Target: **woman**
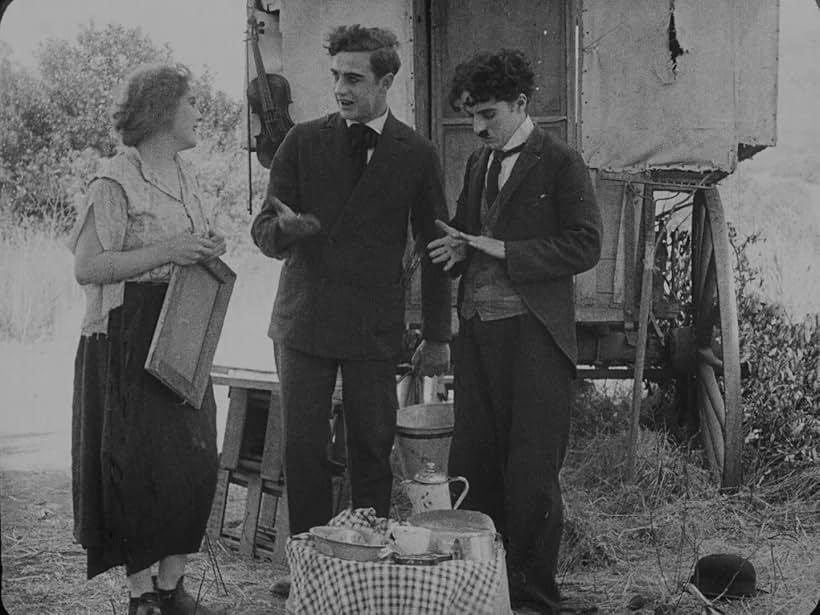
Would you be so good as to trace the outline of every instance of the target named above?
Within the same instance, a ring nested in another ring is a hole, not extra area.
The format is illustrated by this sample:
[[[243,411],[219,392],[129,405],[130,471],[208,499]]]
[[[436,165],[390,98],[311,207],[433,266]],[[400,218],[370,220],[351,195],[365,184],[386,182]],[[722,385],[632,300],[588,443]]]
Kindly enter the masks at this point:
[[[189,265],[220,256],[225,252],[225,239],[211,230],[193,175],[178,153],[196,145],[195,128],[201,117],[190,89],[190,72],[182,66],[152,65],[139,68],[128,77],[112,118],[125,148],[103,164],[89,186],[86,204],[69,242],[75,257],[75,275],[88,298],[75,365],[72,442],[72,459],[75,536],[87,551],[87,578],[119,565],[124,565],[130,594],[129,615],[210,614],[214,611],[200,605],[182,586],[187,554],[199,550],[215,489],[217,466],[214,396],[210,388],[200,409],[194,409],[143,369],[173,265]],[[154,579],[150,567],[159,564]]]

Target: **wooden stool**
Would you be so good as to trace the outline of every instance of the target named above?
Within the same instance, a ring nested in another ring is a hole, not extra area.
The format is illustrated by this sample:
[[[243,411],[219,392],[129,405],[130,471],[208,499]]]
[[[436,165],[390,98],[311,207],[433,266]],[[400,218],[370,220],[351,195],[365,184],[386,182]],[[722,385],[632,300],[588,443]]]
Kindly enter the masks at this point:
[[[260,549],[276,562],[284,561],[284,544],[289,533],[283,466],[283,420],[280,404],[279,383],[274,372],[213,366],[212,379],[215,385],[227,385],[229,389],[229,406],[219,468],[217,487],[207,529],[210,539],[238,549],[242,555],[255,556]],[[238,536],[225,528],[226,512],[236,504],[229,494],[231,485],[245,488],[247,493]]]
[[[284,423],[280,400],[279,380],[275,372],[214,366],[211,373],[213,384],[229,386],[229,406],[221,455],[217,486],[207,528],[209,538],[239,550],[240,554],[252,557],[263,553],[277,564],[284,562],[286,538],[290,535],[283,462],[284,448]],[[349,497],[349,481],[345,480],[344,425],[341,403],[341,381],[337,381],[328,430],[333,429],[334,439],[329,442],[328,457],[340,465],[339,476],[334,478],[333,489],[334,508],[340,510],[348,505]],[[238,534],[225,527],[226,515],[235,505],[235,498],[229,497],[231,484],[246,489],[247,493],[240,521],[241,528]]]

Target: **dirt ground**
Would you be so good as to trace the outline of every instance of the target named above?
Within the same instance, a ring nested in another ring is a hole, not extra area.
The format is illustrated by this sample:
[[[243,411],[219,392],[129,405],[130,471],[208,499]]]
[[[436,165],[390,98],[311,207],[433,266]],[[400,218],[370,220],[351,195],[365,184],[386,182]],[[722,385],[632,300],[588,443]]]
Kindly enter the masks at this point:
[[[685,549],[675,549],[677,531],[687,530],[700,553],[731,551],[747,555],[757,569],[759,596],[742,601],[724,602],[719,605],[725,615],[809,615],[820,594],[820,541],[817,508],[800,514],[766,509],[757,517],[747,512],[744,504],[727,500],[704,509],[693,503],[689,521],[681,521],[680,507],[657,510],[651,518],[641,519],[633,515],[593,520],[579,506],[584,499],[570,490],[567,500],[568,521],[561,567],[563,592],[581,603],[596,605],[600,614],[701,613],[697,601],[683,590],[695,557]],[[72,539],[70,474],[59,470],[21,471],[0,471],[0,509],[2,513],[2,601],[11,615],[79,615],[126,614],[126,590],[121,572],[108,572],[89,581],[85,580],[85,553]],[[196,591],[200,587],[206,604],[228,606],[232,615],[284,615],[284,601],[270,594],[271,579],[285,571],[264,560],[248,560],[218,545],[213,564],[204,552],[192,557],[185,584]],[[608,528],[617,527],[616,543]]]
[[[597,436],[591,427],[572,443],[563,472],[567,520],[559,565],[563,593],[583,603],[596,605],[601,615],[673,613],[677,615],[700,614],[698,602],[683,590],[698,557],[711,553],[732,552],[748,557],[755,567],[761,593],[753,598],[719,605],[725,615],[810,615],[820,596],[820,501],[776,503],[746,493],[733,497],[720,494],[692,461],[667,446],[659,436],[646,431],[639,443],[638,484],[626,488],[618,479],[624,448],[616,433]],[[2,554],[2,602],[11,615],[125,615],[127,602],[124,579],[120,571],[105,573],[88,582],[85,578],[85,552],[73,542],[70,482],[70,412],[65,406],[71,390],[70,367],[76,340],[62,344],[22,345],[0,352],[0,388],[4,393],[0,439],[0,527]],[[205,603],[228,606],[232,615],[283,615],[285,602],[268,591],[274,577],[284,572],[265,560],[247,560],[217,545],[213,565],[206,553],[193,555],[186,582],[188,589],[201,589]],[[610,423],[587,410],[578,420],[580,427]],[[217,389],[219,424],[224,429],[227,393]],[[43,387],[41,373],[57,374]],[[600,410],[611,418],[612,408]],[[820,481],[820,467],[813,480]],[[264,368],[260,351],[259,368]]]
[[[89,581],[85,577],[85,552],[72,539],[72,524],[70,474],[64,471],[49,470],[45,471],[3,471],[0,475],[0,510],[2,514],[2,603],[10,615],[118,615],[127,613],[127,593],[122,572],[109,571]],[[230,607],[231,615],[280,615],[285,613],[284,601],[272,595],[269,590],[273,577],[284,572],[265,561],[244,559],[218,546],[215,550],[216,569],[210,562],[207,555],[201,552],[191,558],[186,577],[186,587],[194,594],[201,586],[204,603]],[[215,581],[220,575],[224,583],[224,592]]]

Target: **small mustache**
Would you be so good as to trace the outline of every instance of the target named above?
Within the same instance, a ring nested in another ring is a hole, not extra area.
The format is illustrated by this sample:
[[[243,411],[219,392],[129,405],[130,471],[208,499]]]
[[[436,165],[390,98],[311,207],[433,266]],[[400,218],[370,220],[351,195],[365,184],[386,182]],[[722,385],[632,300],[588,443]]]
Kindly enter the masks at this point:
[[[479,133],[478,132],[478,137],[484,139],[486,139],[490,137],[489,132],[485,130],[484,130]]]

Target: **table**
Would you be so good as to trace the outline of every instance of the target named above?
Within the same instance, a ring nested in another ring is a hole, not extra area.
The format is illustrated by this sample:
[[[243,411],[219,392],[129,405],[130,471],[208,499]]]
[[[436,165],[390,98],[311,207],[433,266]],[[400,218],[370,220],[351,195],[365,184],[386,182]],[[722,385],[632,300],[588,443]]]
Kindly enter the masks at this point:
[[[422,614],[427,615],[461,613],[473,615],[507,615],[511,613],[504,549],[499,539],[493,560],[485,562],[454,560],[431,566],[402,565],[385,562],[356,562],[327,556],[317,550],[306,533],[290,538],[287,543],[287,555],[292,583],[286,606],[288,615],[304,615],[320,613],[324,615],[343,615],[351,613],[389,615]],[[359,514],[370,515],[376,522],[368,526],[375,530],[387,520],[375,518],[373,508],[341,511],[329,524],[350,527],[361,527]]]

